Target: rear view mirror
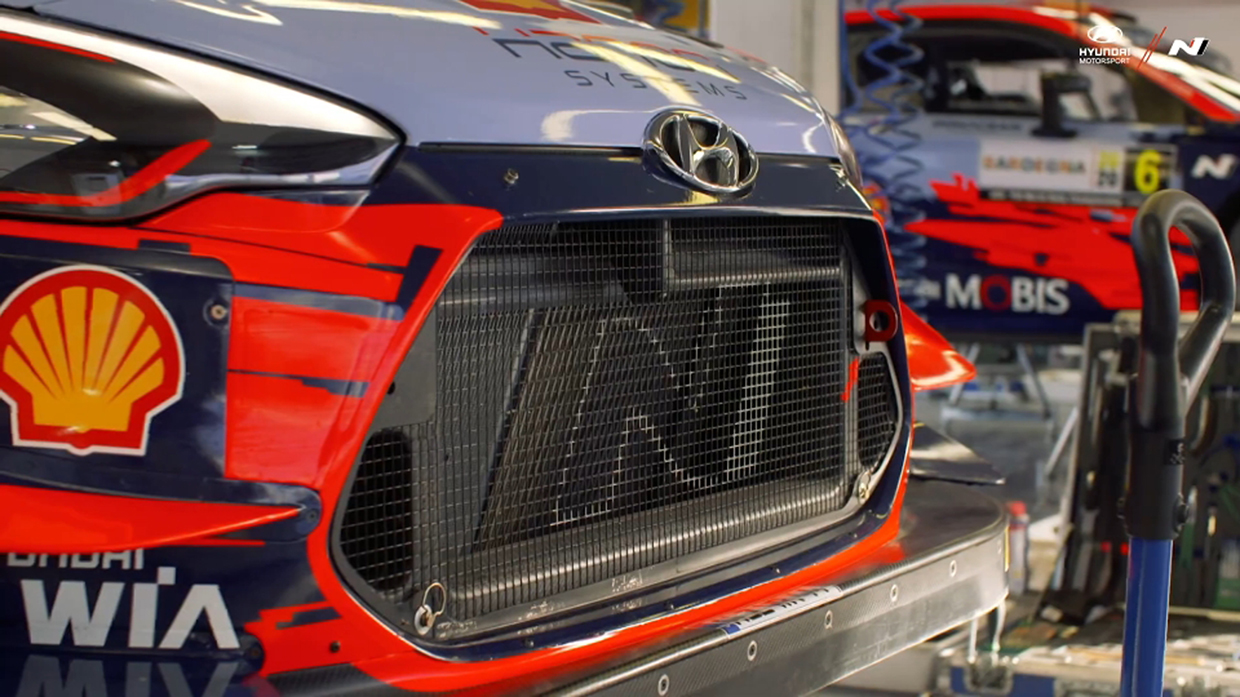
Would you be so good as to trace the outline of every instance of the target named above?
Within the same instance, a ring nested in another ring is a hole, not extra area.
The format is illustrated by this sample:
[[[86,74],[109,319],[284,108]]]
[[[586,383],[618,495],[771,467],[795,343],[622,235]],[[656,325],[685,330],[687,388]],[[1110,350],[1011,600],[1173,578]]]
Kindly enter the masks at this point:
[[[1089,93],[1091,88],[1090,79],[1086,75],[1076,72],[1064,72],[1060,73],[1046,73],[1041,76],[1042,114],[1040,125],[1033,131],[1034,135],[1058,138],[1070,138],[1076,136],[1076,131],[1070,129],[1065,126],[1061,97],[1068,94]]]

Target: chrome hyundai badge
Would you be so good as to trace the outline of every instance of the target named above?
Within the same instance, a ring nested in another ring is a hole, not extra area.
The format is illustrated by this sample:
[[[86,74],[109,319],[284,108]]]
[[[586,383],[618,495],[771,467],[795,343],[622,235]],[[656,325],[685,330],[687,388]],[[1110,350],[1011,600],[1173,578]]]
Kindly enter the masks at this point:
[[[741,192],[753,184],[758,170],[757,156],[748,142],[719,119],[701,112],[686,110],[671,110],[659,114],[651,123],[647,131],[646,148],[653,153],[670,173],[693,188],[709,193],[724,194]]]

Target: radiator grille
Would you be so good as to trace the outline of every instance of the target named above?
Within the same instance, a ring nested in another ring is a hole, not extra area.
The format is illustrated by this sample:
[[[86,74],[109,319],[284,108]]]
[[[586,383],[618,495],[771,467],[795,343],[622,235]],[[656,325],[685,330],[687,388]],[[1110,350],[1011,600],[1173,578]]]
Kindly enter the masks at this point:
[[[857,400],[858,404],[858,437],[860,462],[865,466],[870,467],[879,465],[890,447],[896,430],[898,413],[898,404],[888,358],[884,353],[866,355],[861,360],[858,372]]]
[[[858,434],[846,434],[848,402],[842,399],[851,353],[851,285],[842,231],[835,221],[768,217],[508,227],[481,237],[440,297],[403,370],[433,377],[433,389],[378,422],[355,473],[338,536],[344,558],[365,583],[394,602],[418,603],[429,584],[440,583],[448,594],[441,627],[461,634],[477,618],[599,583],[622,588],[634,572],[843,509],[853,482],[886,430],[884,450],[894,436],[893,414],[863,415]],[[882,410],[877,373],[889,368],[866,360],[859,379],[860,402]]]

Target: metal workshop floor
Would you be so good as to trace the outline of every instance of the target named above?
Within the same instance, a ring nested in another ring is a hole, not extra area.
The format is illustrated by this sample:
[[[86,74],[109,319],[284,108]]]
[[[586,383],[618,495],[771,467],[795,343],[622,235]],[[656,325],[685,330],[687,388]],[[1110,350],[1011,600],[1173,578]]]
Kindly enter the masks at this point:
[[[1007,477],[1007,483],[995,490],[995,495],[1008,500],[1020,500],[1027,504],[1033,522],[1057,514],[1072,448],[1068,449],[1049,481],[1040,481],[1057,435],[1080,397],[1080,370],[1053,368],[1039,371],[1054,417],[1054,424],[1050,427],[1040,419],[1031,405],[1011,396],[998,400],[997,409],[990,409],[989,398],[967,390],[958,407],[945,409],[946,391],[918,394],[915,406],[916,418],[960,441],[991,462]],[[967,418],[960,418],[963,411],[968,411]]]

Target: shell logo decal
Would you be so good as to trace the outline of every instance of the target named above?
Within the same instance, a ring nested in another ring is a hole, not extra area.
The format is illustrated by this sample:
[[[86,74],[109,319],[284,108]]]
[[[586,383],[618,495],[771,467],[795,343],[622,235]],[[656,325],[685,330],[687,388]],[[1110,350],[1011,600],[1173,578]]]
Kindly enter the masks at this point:
[[[149,290],[127,275],[102,267],[77,265],[52,269],[25,282],[0,305],[0,395],[10,406],[13,445],[62,449],[78,455],[101,453],[144,455],[152,417],[181,398],[184,379],[184,356],[181,338],[167,310]]]

